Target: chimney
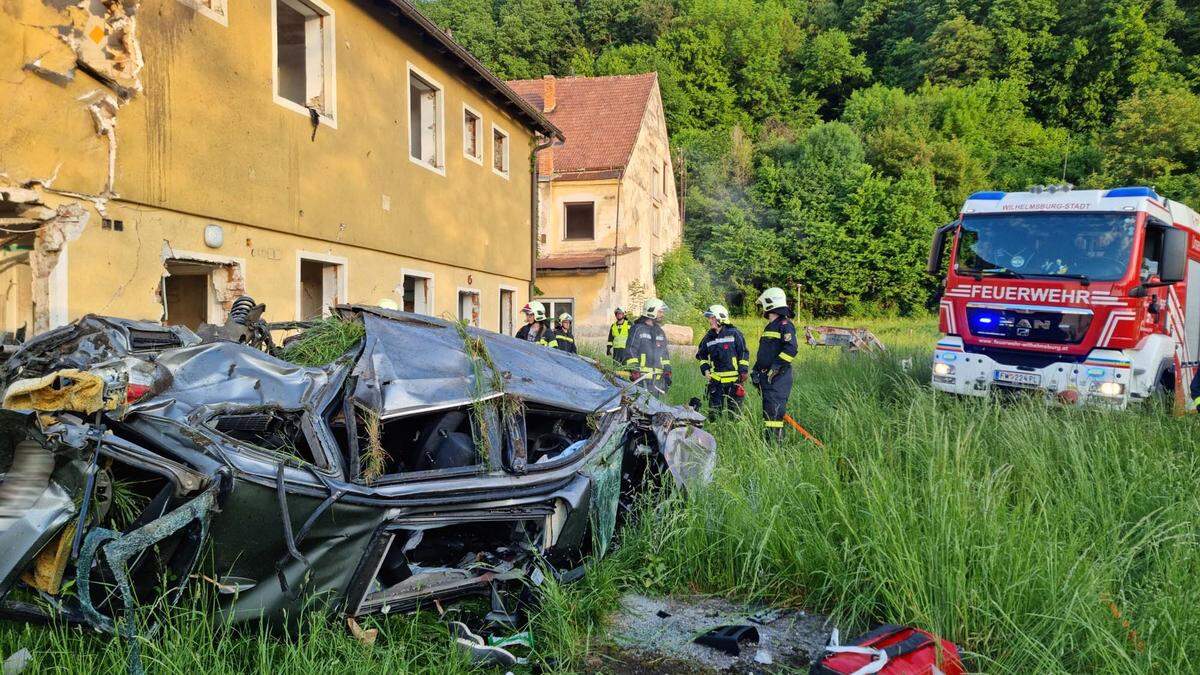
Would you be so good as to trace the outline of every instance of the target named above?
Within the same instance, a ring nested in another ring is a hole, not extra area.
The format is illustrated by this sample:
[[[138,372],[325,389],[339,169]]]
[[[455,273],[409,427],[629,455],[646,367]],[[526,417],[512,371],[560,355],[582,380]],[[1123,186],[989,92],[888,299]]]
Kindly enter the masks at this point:
[[[547,75],[543,77],[543,108],[542,112],[546,114],[553,112],[555,110],[557,102],[556,97],[556,78],[552,75]]]

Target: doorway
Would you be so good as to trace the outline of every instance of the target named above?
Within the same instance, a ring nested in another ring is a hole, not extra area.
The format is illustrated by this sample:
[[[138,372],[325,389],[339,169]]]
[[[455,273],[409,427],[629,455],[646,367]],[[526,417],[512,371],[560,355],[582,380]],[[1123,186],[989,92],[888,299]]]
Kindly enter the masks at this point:
[[[300,262],[299,319],[304,320],[317,319],[329,316],[332,308],[346,299],[340,297],[342,264],[302,258]]]
[[[182,326],[195,329],[204,323],[210,323],[210,311],[214,304],[212,289],[212,274],[219,266],[201,262],[185,260],[166,260],[165,265],[165,273],[162,280],[163,324]]]
[[[499,332],[506,335],[513,335],[513,318],[514,291],[507,289],[501,289],[499,301]]]
[[[458,317],[460,321],[464,321],[469,325],[475,327],[480,327],[480,304],[478,291],[469,290],[465,291],[459,290],[459,312]]]

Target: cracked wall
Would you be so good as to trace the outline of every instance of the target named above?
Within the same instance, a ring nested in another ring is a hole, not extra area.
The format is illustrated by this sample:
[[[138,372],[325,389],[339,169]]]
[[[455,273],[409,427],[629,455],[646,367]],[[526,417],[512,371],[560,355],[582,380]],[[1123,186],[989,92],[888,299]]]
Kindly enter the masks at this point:
[[[407,161],[406,112],[407,62],[443,84],[447,111],[467,105],[512,134],[513,153],[530,145],[530,130],[448,58],[383,8],[359,0],[326,0],[334,13],[335,87],[342,105],[336,125],[321,124],[314,140],[310,118],[274,100],[273,3],[218,0],[0,0],[0,101],[0,171],[7,186],[34,191],[48,235],[39,240],[27,230],[0,255],[0,270],[24,269],[21,278],[0,278],[0,288],[38,311],[27,323],[31,333],[92,312],[155,321],[162,316],[160,244],[242,260],[239,279],[215,280],[209,292],[224,306],[231,289],[242,287],[283,319],[301,313],[299,258],[308,255],[344,258],[347,300],[397,300],[404,268],[437,277],[431,288],[435,313],[456,313],[458,287],[480,291],[483,325],[498,327],[500,288],[517,289],[513,302],[518,308],[527,297],[530,262],[529,174],[517,169],[504,178],[454,151],[457,118],[447,114],[445,175]],[[202,235],[210,225],[223,228],[224,243],[211,246]],[[87,214],[85,221],[58,210],[70,202]],[[39,278],[37,303],[28,300],[35,264]]]
[[[65,273],[60,267],[68,243],[78,238],[90,222],[103,217],[107,203],[115,196],[117,138],[116,125],[120,108],[143,90],[139,75],[144,64],[137,35],[137,0],[48,0],[19,4],[0,26],[0,43],[19,46],[4,56],[8,59],[20,58],[20,70],[65,91],[84,86],[91,90],[63,103],[89,116],[94,134],[104,140],[104,154],[74,152],[74,156],[99,163],[90,173],[103,176],[93,191],[56,190],[55,185],[62,161],[47,176],[0,174],[0,242],[4,250],[0,264],[9,277],[4,297],[4,328],[12,330],[22,327],[31,334],[45,330],[66,320],[65,298],[58,297]],[[4,80],[4,90],[17,89],[8,99],[8,114],[20,114],[25,92],[36,95],[34,87],[22,87],[25,81]],[[28,277],[29,297],[11,295]],[[9,171],[6,153],[0,152],[0,171]],[[31,305],[27,314],[17,305],[26,301]],[[72,133],[71,125],[63,125],[65,134]]]

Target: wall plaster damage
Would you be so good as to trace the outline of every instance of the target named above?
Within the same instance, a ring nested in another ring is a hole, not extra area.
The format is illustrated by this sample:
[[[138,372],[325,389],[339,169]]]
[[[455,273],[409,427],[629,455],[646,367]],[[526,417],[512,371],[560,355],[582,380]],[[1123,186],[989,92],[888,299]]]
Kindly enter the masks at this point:
[[[97,135],[105,138],[108,144],[106,178],[98,193],[88,194],[54,189],[54,177],[16,179],[0,173],[0,245],[31,246],[28,258],[32,274],[33,316],[32,334],[50,329],[58,318],[65,318],[65,293],[55,291],[51,280],[69,242],[79,237],[96,212],[97,220],[105,215],[106,202],[115,197],[117,142],[116,126],[119,109],[143,91],[140,74],[144,64],[138,39],[136,13],[141,0],[43,0],[43,4],[59,22],[36,26],[47,35],[37,56],[25,64],[23,69],[63,88],[73,83],[80,70],[105,88],[91,91],[76,100],[93,121]]]

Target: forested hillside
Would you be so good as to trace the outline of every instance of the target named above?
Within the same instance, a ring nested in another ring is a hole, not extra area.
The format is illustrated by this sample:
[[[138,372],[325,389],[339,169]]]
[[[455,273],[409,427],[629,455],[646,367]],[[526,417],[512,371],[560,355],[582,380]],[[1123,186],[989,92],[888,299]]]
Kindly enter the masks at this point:
[[[658,72],[679,169],[686,171],[687,241],[690,249],[736,304],[755,287],[801,283],[801,303],[815,314],[918,312],[927,306],[935,285],[922,271],[931,232],[952,218],[965,195],[979,189],[1024,189],[1027,185],[1066,181],[1083,188],[1148,183],[1168,197],[1200,207],[1200,10],[1196,2],[1132,0],[844,0],[423,0],[421,7],[504,78]]]

